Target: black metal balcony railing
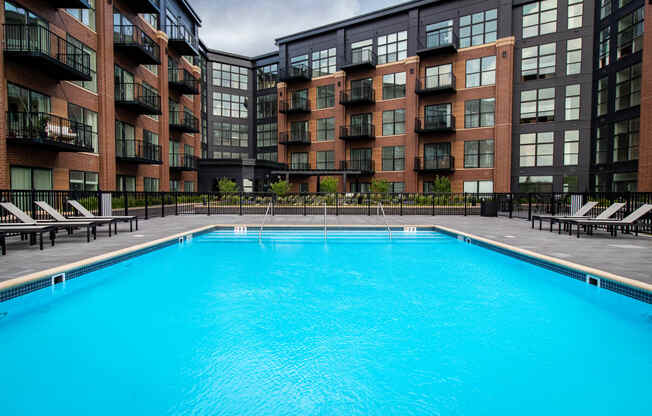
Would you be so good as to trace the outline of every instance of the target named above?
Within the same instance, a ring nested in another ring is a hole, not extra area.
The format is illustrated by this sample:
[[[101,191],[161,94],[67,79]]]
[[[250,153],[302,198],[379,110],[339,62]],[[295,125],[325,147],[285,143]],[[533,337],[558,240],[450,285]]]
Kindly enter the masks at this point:
[[[185,111],[170,111],[169,116],[169,124],[170,130],[173,130],[185,133],[199,133],[199,121],[192,113]]]
[[[195,46],[196,43],[194,34],[187,28],[183,25],[172,25],[166,27],[166,32],[169,37],[168,43],[169,47],[177,51],[178,54],[184,56],[198,56],[199,54]]]
[[[341,68],[345,71],[366,68],[375,68],[377,64],[377,57],[375,53],[371,50],[365,49],[355,49],[351,51],[349,59],[347,61],[346,65]]]
[[[415,160],[414,170],[417,171],[427,172],[444,171],[452,171],[454,168],[454,160],[453,156],[449,155],[438,155],[440,156],[426,157],[416,157]]]
[[[6,57],[18,62],[22,61],[31,65],[42,73],[47,74],[58,80],[72,80],[91,81],[90,55],[74,44],[59,36],[44,27],[36,25],[26,25],[4,24],[4,53]]]
[[[307,113],[311,111],[310,100],[303,98],[292,98],[292,99],[279,102],[279,113]]]
[[[295,64],[283,69],[281,69],[279,78],[281,82],[292,83],[290,82],[295,82],[310,81],[312,77],[311,68],[308,64]]]
[[[123,52],[131,58],[135,62],[141,64],[147,64],[156,65],[160,64],[160,48],[158,44],[141,29],[137,26],[133,25],[114,25],[114,48],[119,51]]]
[[[375,103],[375,90],[370,87],[359,87],[340,92],[340,104],[347,106],[358,105],[366,105]]]
[[[311,166],[310,163],[306,162],[299,162],[291,161],[288,167],[290,171],[291,170],[297,171],[298,170],[311,170]]]
[[[451,114],[444,113],[440,114],[428,114],[423,119],[417,118],[415,122],[415,132],[419,133],[442,132],[453,131],[455,128],[455,117]]]
[[[197,170],[198,160],[197,156],[187,154],[179,153],[170,153],[170,159],[169,168],[177,170],[184,170],[188,171],[193,170]]]
[[[340,126],[340,139],[345,140],[370,139],[375,138],[375,126],[370,123],[364,123],[347,126]]]
[[[455,92],[456,82],[455,76],[451,73],[438,74],[440,75],[427,76],[422,79],[417,79],[415,92],[420,95],[429,95],[439,93]]]
[[[299,131],[283,132],[279,133],[279,138],[278,142],[281,144],[290,145],[311,145],[311,138],[310,131],[298,130]]]
[[[130,0],[129,3],[133,11],[137,13],[151,14],[152,13],[159,13],[159,6],[160,8],[159,0]]]
[[[174,65],[173,67],[168,68],[168,83],[170,88],[182,94],[195,95],[200,93],[200,81],[196,78],[187,70]]]
[[[129,108],[139,114],[157,115],[161,114],[161,101],[160,97],[156,91],[139,83],[124,83],[115,85],[115,100],[116,104]]]
[[[125,161],[149,164],[162,164],[161,150],[161,146],[156,144],[145,142],[139,140],[121,139],[116,139],[116,158]]]
[[[89,0],[50,0],[53,7],[65,9],[89,9],[90,5]]]
[[[39,112],[7,112],[7,139],[15,142],[33,145],[38,145],[55,150],[89,152],[93,152],[93,132],[92,127],[78,122],[66,119],[50,114]]]
[[[459,43],[457,34],[455,32],[452,27],[449,27],[425,33],[425,37],[420,38],[419,43],[419,48],[417,51],[417,55],[424,56],[432,55],[440,53],[445,53],[457,51]]]
[[[341,161],[341,170],[354,171],[360,171],[364,174],[373,173],[375,169],[374,161],[369,159],[364,159],[362,160],[351,160]]]

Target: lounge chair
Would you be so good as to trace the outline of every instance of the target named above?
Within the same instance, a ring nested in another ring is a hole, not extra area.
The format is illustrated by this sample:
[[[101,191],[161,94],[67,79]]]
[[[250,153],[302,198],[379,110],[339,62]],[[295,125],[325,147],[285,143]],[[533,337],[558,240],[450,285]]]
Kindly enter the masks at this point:
[[[90,219],[92,218],[82,220],[76,219],[70,219],[65,217],[56,210],[45,201],[35,201],[35,204],[53,218],[54,221],[58,223],[83,222],[89,222],[94,223],[99,226],[106,225],[108,224],[109,236],[110,238],[112,236],[111,225],[113,224],[117,235],[117,221],[110,219]]]
[[[84,207],[76,200],[68,200],[68,203],[78,212],[83,216],[81,217],[70,217],[70,219],[111,219],[115,221],[122,222],[129,222],[130,228],[130,232],[133,231],[133,222],[135,221],[136,226],[136,230],[138,230],[138,220],[137,216],[96,216],[89,211]]]
[[[71,235],[75,229],[82,228],[86,228],[87,242],[90,242],[90,237],[92,233],[94,240],[96,237],[96,230],[97,224],[87,221],[69,221],[63,222],[41,221],[35,220],[15,205],[13,203],[5,202],[1,202],[0,206],[17,218],[24,225],[39,225],[55,227],[55,231],[61,230],[65,230]]]
[[[580,234],[580,230],[582,227],[586,230],[588,234],[592,234],[593,227],[602,226],[609,230],[612,236],[616,237],[618,228],[622,230],[633,228],[637,237],[638,235],[639,225],[639,221],[652,211],[652,204],[645,204],[621,220],[608,220],[587,219],[563,220],[563,222],[569,224],[569,235],[572,235],[572,226],[577,224],[577,237],[579,238]]]
[[[532,228],[534,228],[535,219],[539,219],[539,230],[543,229],[542,228],[542,221],[546,220],[550,221],[550,230],[552,233],[553,224],[553,220],[568,218],[583,218],[599,203],[594,201],[589,201],[581,207],[573,214],[569,216],[538,215],[532,215],[531,220]]]
[[[558,233],[561,234],[561,227],[564,220],[584,219],[599,220],[606,220],[613,221],[616,219],[610,219],[614,215],[624,207],[626,206],[626,203],[614,203],[594,218],[571,218],[551,219],[551,227],[554,222],[558,222]]]
[[[25,225],[10,223],[12,224],[0,224],[0,246],[3,257],[6,254],[6,236],[9,235],[20,234],[21,238],[25,235],[30,235],[30,245],[36,244],[36,236],[39,235],[39,244],[40,250],[43,250],[43,234],[49,231],[50,235],[51,245],[54,246],[55,235],[57,227],[45,225]]]

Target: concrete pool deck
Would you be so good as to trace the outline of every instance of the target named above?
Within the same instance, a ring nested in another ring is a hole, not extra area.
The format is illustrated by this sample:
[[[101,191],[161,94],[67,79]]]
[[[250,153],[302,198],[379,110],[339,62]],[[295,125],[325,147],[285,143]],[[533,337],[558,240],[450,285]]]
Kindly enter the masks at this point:
[[[642,235],[637,238],[628,235],[611,238],[608,233],[596,231],[592,236],[582,235],[581,239],[565,234],[560,235],[546,231],[532,230],[528,221],[504,218],[487,218],[471,216],[388,216],[387,221],[391,226],[413,225],[442,226],[561,260],[597,269],[646,283],[652,284],[652,238]],[[61,234],[57,236],[55,248],[44,241],[45,247],[43,251],[17,238],[7,239],[7,255],[0,257],[0,282],[145,243],[209,225],[229,225],[248,224],[256,227],[262,222],[263,216],[172,216],[139,221],[140,230],[129,233],[127,225],[119,225],[119,235],[109,238],[106,229],[98,229],[98,239],[87,244],[83,232],[72,236]],[[385,225],[383,217],[373,216],[327,216],[328,226],[347,225]],[[323,216],[276,216],[267,218],[266,225],[323,225]]]

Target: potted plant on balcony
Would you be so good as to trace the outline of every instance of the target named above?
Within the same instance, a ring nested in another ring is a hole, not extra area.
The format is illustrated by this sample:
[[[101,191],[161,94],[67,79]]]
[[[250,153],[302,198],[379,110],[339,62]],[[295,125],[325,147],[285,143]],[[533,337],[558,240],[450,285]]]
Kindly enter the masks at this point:
[[[47,138],[48,134],[48,133],[47,129],[50,118],[46,116],[40,116],[37,121],[37,137],[43,138]]]

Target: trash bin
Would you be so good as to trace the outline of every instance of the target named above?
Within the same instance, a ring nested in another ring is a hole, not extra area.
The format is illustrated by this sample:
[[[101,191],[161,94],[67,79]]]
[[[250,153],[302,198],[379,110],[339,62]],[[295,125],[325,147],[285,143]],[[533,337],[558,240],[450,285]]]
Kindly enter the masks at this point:
[[[486,217],[497,217],[498,207],[498,205],[497,200],[493,199],[482,199],[481,202],[481,216]]]

